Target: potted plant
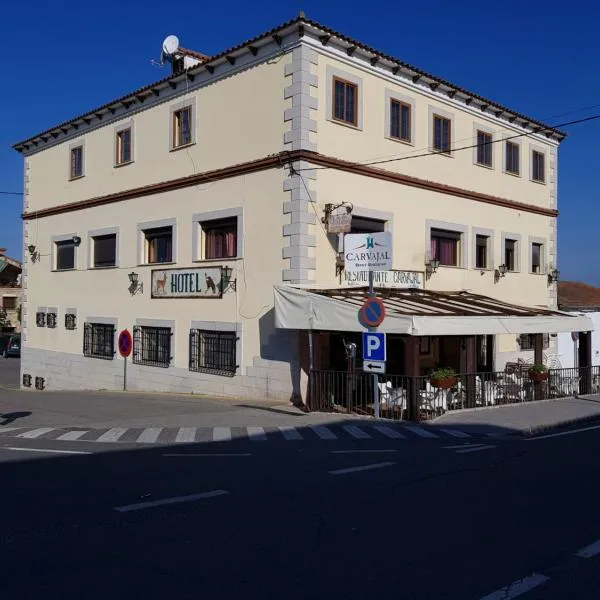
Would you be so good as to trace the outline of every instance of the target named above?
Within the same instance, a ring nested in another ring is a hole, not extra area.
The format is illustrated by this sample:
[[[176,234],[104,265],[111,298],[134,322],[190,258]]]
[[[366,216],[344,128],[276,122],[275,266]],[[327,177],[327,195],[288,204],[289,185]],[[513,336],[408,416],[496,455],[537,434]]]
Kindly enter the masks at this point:
[[[431,386],[438,388],[447,389],[452,387],[456,385],[457,381],[457,377],[454,369],[450,368],[438,368],[432,372],[431,377]]]
[[[545,365],[541,364],[533,364],[529,369],[529,376],[531,380],[535,382],[539,382],[547,380],[549,375],[548,369]]]

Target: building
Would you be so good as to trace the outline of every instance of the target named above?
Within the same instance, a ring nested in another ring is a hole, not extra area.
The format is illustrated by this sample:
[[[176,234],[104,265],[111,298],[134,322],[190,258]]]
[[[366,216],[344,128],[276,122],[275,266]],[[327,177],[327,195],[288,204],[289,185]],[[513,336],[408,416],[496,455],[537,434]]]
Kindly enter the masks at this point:
[[[382,328],[390,333],[390,369],[422,372],[442,363],[469,370],[499,368],[519,351],[517,336],[532,333],[538,362],[542,361],[542,333],[590,329],[587,319],[556,314],[556,282],[557,150],[563,133],[301,16],[211,57],[184,49],[171,37],[164,42],[172,72],[163,79],[16,144],[25,162],[24,235],[26,248],[23,373],[43,379],[46,388],[122,388],[124,363],[117,353],[115,334],[125,327],[133,332],[133,363],[128,369],[128,389],[170,391],[305,400],[308,368],[345,369],[347,345],[361,334],[355,312],[363,294],[360,275],[343,269],[343,237],[331,233],[334,222],[349,224],[353,233],[391,232],[393,241],[393,271],[377,274],[378,285],[387,284],[388,317]],[[393,312],[418,319],[394,330]],[[303,311],[317,309],[313,321]]]
[[[21,330],[21,264],[20,262],[5,255],[6,249],[0,247],[0,311],[1,315],[0,324],[0,333],[19,333]]]

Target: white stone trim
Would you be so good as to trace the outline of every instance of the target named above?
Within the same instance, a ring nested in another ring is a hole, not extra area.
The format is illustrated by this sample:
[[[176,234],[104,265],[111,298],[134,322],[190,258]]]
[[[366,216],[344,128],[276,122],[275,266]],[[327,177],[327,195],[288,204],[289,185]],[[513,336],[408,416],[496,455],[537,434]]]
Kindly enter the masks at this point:
[[[482,271],[483,270],[493,270],[495,264],[494,257],[495,241],[493,229],[473,227],[471,229],[472,251],[472,262],[471,267],[476,270]],[[487,249],[487,255],[488,263],[485,268],[477,267],[476,264],[476,239],[478,235],[485,236],[488,238]]]
[[[505,244],[506,240],[515,240],[517,243],[517,248],[515,256],[515,267],[514,271],[507,271],[507,273],[513,272],[516,273],[521,272],[522,268],[522,254],[523,250],[522,245],[522,238],[521,234],[519,234],[508,232],[501,232],[501,258],[498,265],[505,263]]]
[[[352,129],[363,130],[363,79],[339,68],[327,64],[326,71],[326,120],[333,123],[351,128]],[[357,121],[356,125],[337,120],[333,118],[333,78],[338,78],[349,82],[357,86]]]
[[[159,266],[165,264],[169,264],[176,263],[178,254],[177,249],[177,218],[169,218],[158,220],[145,222],[137,224],[137,266]],[[148,263],[147,258],[145,231],[159,228],[172,226],[172,260],[168,263]]]
[[[120,237],[119,233],[120,229],[119,227],[107,227],[87,231],[87,237],[88,255],[87,266],[88,269],[103,269],[118,268],[120,265],[119,254],[119,249]],[[108,235],[116,235],[115,250],[115,267],[94,267],[94,238],[96,237]]]
[[[192,261],[216,261],[231,260],[243,258],[244,254],[244,228],[243,207],[233,207],[230,208],[212,211],[208,211],[192,215]],[[201,224],[227,218],[236,218],[237,222],[237,243],[236,256],[231,258],[213,259],[208,259],[204,257],[203,244],[204,236]]]
[[[89,316],[85,318],[85,323],[92,324],[109,325],[113,325],[117,330],[118,324],[118,318],[114,317],[105,317],[93,316]],[[74,314],[67,311],[65,311],[69,314]]]
[[[460,249],[459,264],[455,266],[449,265],[440,265],[439,268],[467,268],[469,263],[468,260],[469,251],[468,234],[468,225],[427,219],[425,223],[425,263],[431,258],[431,229],[437,229],[446,230],[452,232],[461,234],[460,245]]]

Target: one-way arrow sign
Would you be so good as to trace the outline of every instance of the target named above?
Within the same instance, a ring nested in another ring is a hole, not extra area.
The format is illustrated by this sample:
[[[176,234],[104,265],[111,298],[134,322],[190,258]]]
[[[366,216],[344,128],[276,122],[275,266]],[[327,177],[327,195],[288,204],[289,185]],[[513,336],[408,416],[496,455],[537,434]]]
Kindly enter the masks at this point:
[[[363,361],[363,371],[373,373],[385,373],[385,367],[386,363],[383,361],[368,361]]]

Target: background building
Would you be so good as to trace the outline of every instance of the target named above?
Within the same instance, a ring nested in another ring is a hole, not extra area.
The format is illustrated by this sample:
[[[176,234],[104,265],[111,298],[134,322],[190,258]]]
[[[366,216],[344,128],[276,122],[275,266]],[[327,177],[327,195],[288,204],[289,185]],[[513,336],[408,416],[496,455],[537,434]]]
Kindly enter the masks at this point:
[[[0,247],[0,333],[19,333],[21,330],[21,262],[4,255],[5,249]]]

